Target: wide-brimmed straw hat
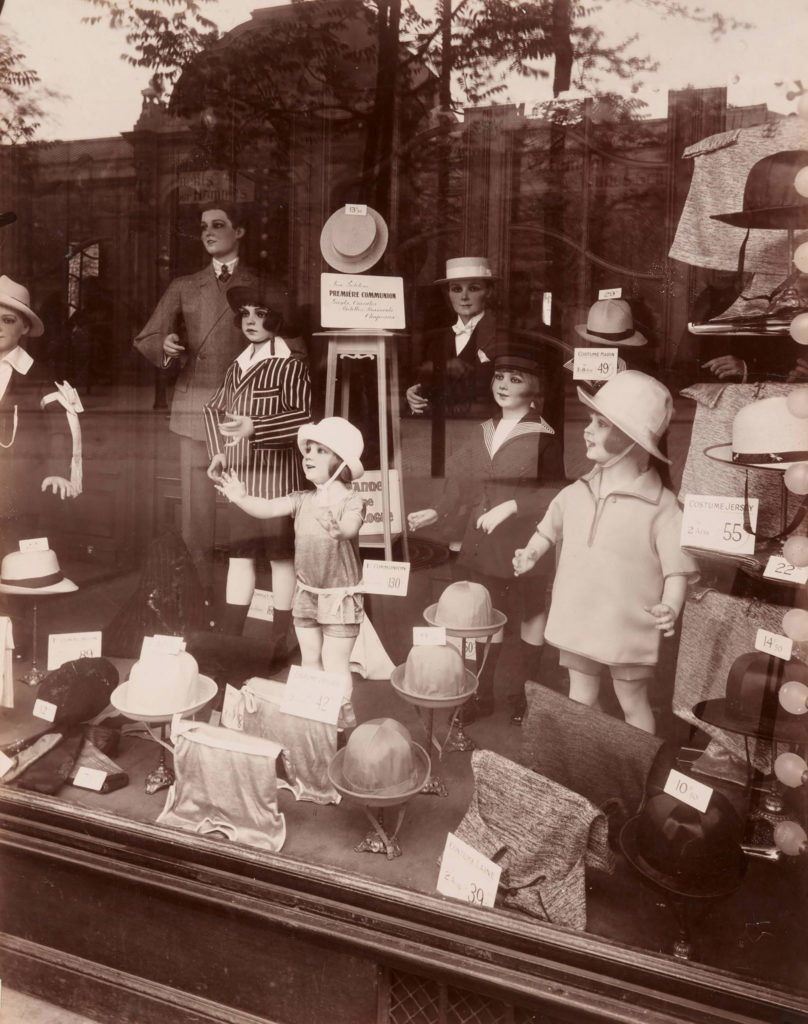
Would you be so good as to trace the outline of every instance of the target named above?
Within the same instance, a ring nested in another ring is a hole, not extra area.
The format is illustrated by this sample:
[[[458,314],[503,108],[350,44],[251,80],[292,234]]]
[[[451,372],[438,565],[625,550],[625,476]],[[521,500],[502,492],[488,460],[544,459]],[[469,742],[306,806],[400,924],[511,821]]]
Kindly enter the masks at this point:
[[[343,206],[330,216],[321,232],[320,247],[323,258],[332,268],[345,273],[362,273],[374,265],[384,254],[388,240],[388,228],[382,216],[368,205],[363,213],[350,213]]]
[[[63,575],[55,552],[49,548],[45,550],[13,551],[4,556],[0,565],[0,592],[8,594],[28,595],[32,596],[72,592],[78,589],[77,585]]]
[[[299,428],[297,442],[301,453],[305,453],[305,445],[308,440],[329,448],[347,465],[354,481],[363,475],[364,469],[361,460],[364,444],[361,432],[347,420],[341,417],[327,417],[316,423],[305,424]]]
[[[39,337],[44,333],[44,326],[38,315],[31,309],[29,292],[27,288],[13,281],[6,275],[1,275],[0,280],[0,304],[21,313],[30,321],[31,325],[29,336],[34,338]]]
[[[740,409],[733,419],[731,442],[708,447],[705,452],[710,458],[743,467],[785,470],[795,463],[808,461],[808,420],[793,415],[789,408],[787,396],[773,396],[749,404]]]
[[[667,463],[671,461],[659,448],[659,443],[670,422],[673,409],[672,396],[666,387],[654,378],[639,371],[626,370],[609,379],[597,393],[592,396],[578,386],[578,396],[581,402],[608,420],[646,451]]]
[[[343,795],[367,805],[401,802],[420,792],[430,773],[430,762],[426,751],[412,741],[409,731],[393,718],[380,718],[363,723],[354,729],[345,747],[337,752],[329,765],[328,774],[333,785]]]
[[[597,301],[590,307],[586,324],[575,324],[575,331],[582,338],[600,346],[637,347],[648,344],[645,336],[635,329],[631,308],[625,299],[603,299]]]
[[[471,256],[446,259],[445,277],[436,280],[434,284],[446,284],[452,281],[478,279],[492,282],[497,279],[492,270],[489,260],[484,257]]]

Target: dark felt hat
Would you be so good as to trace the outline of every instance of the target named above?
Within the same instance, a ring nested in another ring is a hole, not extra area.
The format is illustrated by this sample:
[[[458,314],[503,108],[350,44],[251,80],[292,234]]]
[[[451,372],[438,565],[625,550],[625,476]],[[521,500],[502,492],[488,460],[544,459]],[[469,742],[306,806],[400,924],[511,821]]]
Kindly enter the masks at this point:
[[[109,659],[102,657],[85,657],[66,662],[59,668],[49,672],[40,685],[37,694],[39,699],[55,706],[56,710],[52,721],[55,726],[75,725],[93,718],[107,707],[112,693],[118,685],[119,675],[117,668]]]
[[[663,792],[649,798],[640,813],[629,820],[620,833],[620,843],[623,853],[635,869],[660,887],[683,896],[698,898],[718,897],[732,892],[743,880],[746,864],[741,847],[744,831],[744,823],[726,797],[714,790],[706,811],[702,812],[672,796]]]
[[[808,666],[796,660],[787,661],[758,651],[743,654],[735,659],[728,673],[725,697],[700,702],[692,709],[695,715],[708,724],[733,732],[791,743],[808,743],[808,724],[802,719],[789,714],[779,704],[778,693],[784,683],[793,680],[808,685]]]
[[[742,211],[711,216],[714,219],[737,227],[775,230],[808,228],[808,199],[800,194],[795,187],[795,180],[799,172],[808,165],[808,150],[789,150],[770,155],[760,160],[750,169],[745,186]]]

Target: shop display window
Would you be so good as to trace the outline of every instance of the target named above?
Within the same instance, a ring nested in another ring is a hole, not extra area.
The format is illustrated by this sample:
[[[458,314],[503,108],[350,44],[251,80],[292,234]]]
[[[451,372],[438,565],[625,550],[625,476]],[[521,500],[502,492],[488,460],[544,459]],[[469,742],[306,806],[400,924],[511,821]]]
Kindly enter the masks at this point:
[[[570,10],[553,35],[548,5],[387,3],[315,1],[259,9],[144,89],[141,114],[114,136],[43,142],[5,135],[0,159],[0,543],[0,808],[13,818],[61,813],[63,828],[95,827],[167,840],[188,859],[223,850],[234,863],[280,865],[290,879],[311,869],[357,893],[375,885],[423,899],[448,921],[484,922],[573,951],[579,939],[603,965],[648,954],[662,980],[690,968],[708,985],[746,986],[799,1018],[808,1005],[805,970],[808,748],[808,95],[758,12],[644,9]],[[705,66],[689,74],[691,43]]]

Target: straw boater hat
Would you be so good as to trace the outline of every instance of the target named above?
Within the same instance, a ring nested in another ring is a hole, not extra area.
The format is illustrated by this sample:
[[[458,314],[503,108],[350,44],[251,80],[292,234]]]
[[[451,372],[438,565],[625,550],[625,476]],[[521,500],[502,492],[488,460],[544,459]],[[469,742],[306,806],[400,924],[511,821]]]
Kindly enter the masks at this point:
[[[478,685],[477,677],[464,666],[462,656],[454,647],[447,645],[424,645],[412,647],[405,664],[396,667],[390,677],[392,686],[407,700],[425,706],[455,706],[472,696]]]
[[[384,254],[388,240],[388,228],[381,215],[367,205],[365,213],[351,214],[343,206],[331,215],[322,229],[320,243],[321,252],[324,259],[331,267],[341,272],[359,274],[373,266]]]
[[[0,280],[0,304],[21,313],[30,321],[31,325],[29,336],[33,338],[40,337],[44,332],[44,326],[38,315],[31,309],[29,290],[23,286],[13,281],[6,275],[1,275]]]
[[[490,596],[486,588],[479,583],[466,581],[459,581],[449,585],[443,592],[438,602],[427,607],[422,615],[430,626],[442,626],[449,632],[459,636],[477,637],[486,635],[504,626],[507,620],[504,613],[493,608]]]
[[[784,470],[793,464],[808,460],[808,424],[804,418],[793,415],[788,406],[787,396],[775,396],[751,403],[739,410],[732,423],[732,442],[708,447],[705,452],[710,458],[744,467]]]
[[[446,284],[458,280],[478,279],[493,282],[496,278],[491,268],[489,260],[484,257],[471,256],[446,259],[445,277],[436,280],[434,284]]]
[[[580,337],[597,345],[621,347],[639,347],[647,344],[647,339],[635,329],[632,312],[628,302],[622,299],[603,299],[595,302],[590,308],[586,324],[575,324],[575,330]]]
[[[422,790],[430,772],[430,761],[426,751],[412,741],[409,731],[394,719],[382,718],[368,721],[356,727],[344,748],[338,751],[329,765],[328,774],[333,785],[343,795],[367,805],[403,802]]]
[[[5,555],[0,566],[0,593],[35,596],[40,595],[72,592],[78,589],[77,585],[62,574],[55,551],[49,549],[44,550],[13,551]]]
[[[343,417],[327,417],[316,423],[311,423],[301,426],[298,431],[297,443],[302,454],[305,450],[305,442],[312,441],[331,449],[347,466],[354,481],[363,475],[364,469],[361,460],[364,444],[360,431]]]
[[[672,396],[666,387],[654,378],[636,370],[626,370],[613,377],[594,395],[587,394],[581,387],[577,389],[580,401],[607,419],[646,451],[667,463],[672,461],[661,452],[658,445],[670,422],[673,406]]]

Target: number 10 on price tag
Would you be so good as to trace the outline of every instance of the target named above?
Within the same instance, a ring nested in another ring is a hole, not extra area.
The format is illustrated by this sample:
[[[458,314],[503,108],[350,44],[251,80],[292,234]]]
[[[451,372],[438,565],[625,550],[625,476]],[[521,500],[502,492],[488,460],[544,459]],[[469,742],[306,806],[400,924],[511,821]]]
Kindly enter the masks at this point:
[[[391,562],[366,559],[363,563],[363,583],[365,592],[371,594],[380,594],[403,597],[407,595],[410,566],[409,562]]]
[[[446,896],[477,906],[493,907],[500,879],[501,867],[490,860],[449,831],[442,857],[437,887],[437,891]]]

